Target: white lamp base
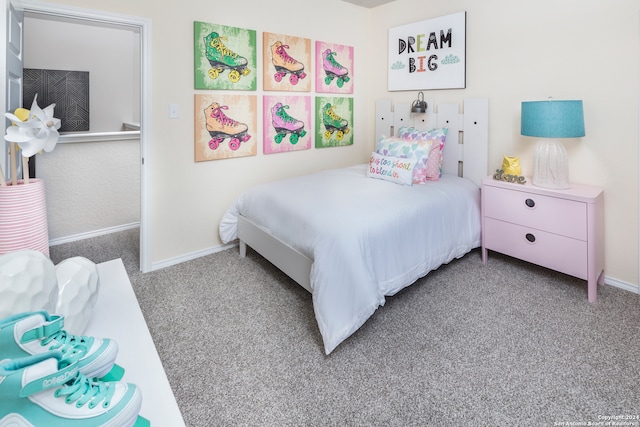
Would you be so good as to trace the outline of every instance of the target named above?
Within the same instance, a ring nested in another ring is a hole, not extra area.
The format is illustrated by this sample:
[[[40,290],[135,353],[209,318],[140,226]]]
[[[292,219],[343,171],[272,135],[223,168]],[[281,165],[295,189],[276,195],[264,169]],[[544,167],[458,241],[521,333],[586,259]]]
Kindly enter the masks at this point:
[[[540,187],[555,189],[570,189],[569,179],[568,156],[564,146],[556,141],[552,140],[544,140],[538,144],[535,155],[534,164],[533,184]]]

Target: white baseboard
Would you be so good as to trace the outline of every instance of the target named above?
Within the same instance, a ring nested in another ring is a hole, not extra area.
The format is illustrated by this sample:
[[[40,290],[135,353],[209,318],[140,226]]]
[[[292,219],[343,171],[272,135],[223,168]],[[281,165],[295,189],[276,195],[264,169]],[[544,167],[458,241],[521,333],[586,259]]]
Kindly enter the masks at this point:
[[[605,275],[604,282],[605,284],[609,285],[638,294],[640,293],[638,286],[633,284],[616,279]]]
[[[152,264],[152,271],[158,270],[164,268],[209,255],[229,249],[238,246],[238,241],[227,244],[209,248],[199,251],[193,252],[186,254],[182,255],[178,257],[167,259],[163,261]]]
[[[134,223],[126,224],[88,232],[67,236],[49,240],[49,246],[54,246],[66,243],[82,240],[89,238],[96,237],[104,235],[128,230],[140,227],[140,222],[136,222]]]

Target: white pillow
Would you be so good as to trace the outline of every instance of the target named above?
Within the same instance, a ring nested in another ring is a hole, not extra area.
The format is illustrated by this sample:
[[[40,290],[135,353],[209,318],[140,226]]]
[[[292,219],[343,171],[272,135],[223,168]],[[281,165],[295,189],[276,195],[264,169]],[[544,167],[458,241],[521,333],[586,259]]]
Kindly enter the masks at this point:
[[[380,179],[404,185],[412,185],[413,179],[413,169],[415,166],[415,160],[402,158],[384,156],[372,151],[367,176],[373,178]]]

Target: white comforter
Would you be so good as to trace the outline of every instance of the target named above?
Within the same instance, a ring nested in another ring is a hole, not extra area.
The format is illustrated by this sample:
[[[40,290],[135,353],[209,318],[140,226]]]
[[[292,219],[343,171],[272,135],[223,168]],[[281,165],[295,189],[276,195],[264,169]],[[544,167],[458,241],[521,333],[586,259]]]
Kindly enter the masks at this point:
[[[392,295],[443,264],[460,257],[481,244],[480,192],[478,187],[466,179],[445,175],[440,180],[422,185],[406,186],[366,177],[367,164],[327,171],[255,186],[242,194],[226,212],[219,226],[220,237],[225,243],[237,239],[237,214],[243,215],[314,260],[310,280],[315,314],[327,355],[353,333],[385,302],[385,296]]]

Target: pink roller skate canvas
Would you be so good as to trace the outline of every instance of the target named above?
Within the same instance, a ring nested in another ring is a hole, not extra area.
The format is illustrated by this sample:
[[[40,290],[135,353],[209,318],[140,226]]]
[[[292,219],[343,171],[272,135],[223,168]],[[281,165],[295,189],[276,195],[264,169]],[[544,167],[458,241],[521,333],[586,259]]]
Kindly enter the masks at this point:
[[[264,138],[263,153],[267,154],[310,149],[312,144],[311,113],[311,100],[309,96],[263,96],[263,103],[263,132]]]
[[[354,82],[353,75],[353,66],[354,60],[353,47],[337,44],[316,41],[315,50],[316,72],[316,91],[322,93],[353,93]]]
[[[194,124],[195,134],[194,138],[196,162],[256,155],[257,151],[256,139],[257,129],[257,100],[255,95],[230,95],[208,94],[196,94],[194,104],[195,109],[194,116]]]
[[[256,31],[245,29],[194,21],[194,67],[195,89],[256,90],[257,84],[256,74],[257,66],[257,60]]]
[[[274,91],[311,91],[312,80],[310,67],[312,54],[311,47],[311,40],[303,38],[265,32],[263,36],[263,81],[265,90]]]

